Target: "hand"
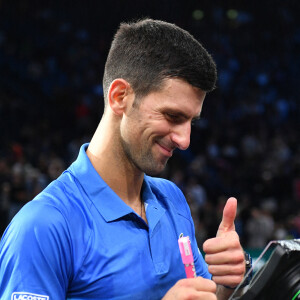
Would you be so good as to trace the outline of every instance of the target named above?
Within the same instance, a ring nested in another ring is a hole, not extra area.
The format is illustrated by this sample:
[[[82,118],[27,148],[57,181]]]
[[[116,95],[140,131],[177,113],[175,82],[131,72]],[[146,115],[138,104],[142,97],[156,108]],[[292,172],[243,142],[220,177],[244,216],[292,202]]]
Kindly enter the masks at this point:
[[[223,210],[223,217],[218,230],[216,237],[208,240],[203,244],[203,249],[206,254],[205,259],[208,265],[208,270],[212,275],[212,279],[215,283],[231,287],[235,287],[243,280],[245,272],[245,265],[244,252],[240,244],[239,237],[235,230],[234,220],[235,220],[237,208],[237,200],[234,198],[229,198]]]
[[[195,277],[197,278],[182,279],[177,282],[167,293],[162,300],[200,300],[217,300],[216,294],[216,284],[212,281],[208,279],[205,279],[201,277]]]

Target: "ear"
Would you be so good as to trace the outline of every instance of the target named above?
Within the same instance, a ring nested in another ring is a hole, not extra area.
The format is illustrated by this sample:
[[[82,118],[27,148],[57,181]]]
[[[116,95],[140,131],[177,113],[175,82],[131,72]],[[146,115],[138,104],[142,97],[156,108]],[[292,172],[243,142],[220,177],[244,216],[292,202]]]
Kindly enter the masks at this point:
[[[108,103],[112,111],[117,115],[121,115],[125,110],[128,105],[133,98],[132,98],[134,93],[129,83],[125,80],[121,78],[118,78],[113,81],[110,86],[108,93]]]

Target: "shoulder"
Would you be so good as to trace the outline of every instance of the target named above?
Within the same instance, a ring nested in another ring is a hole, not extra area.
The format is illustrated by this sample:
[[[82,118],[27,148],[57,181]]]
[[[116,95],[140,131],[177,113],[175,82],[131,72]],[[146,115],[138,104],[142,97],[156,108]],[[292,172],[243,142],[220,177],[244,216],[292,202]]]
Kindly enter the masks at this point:
[[[38,207],[46,212],[49,210],[53,211],[57,210],[68,222],[73,223],[73,221],[79,218],[80,219],[86,214],[92,204],[90,201],[81,185],[75,176],[67,170],[57,179],[52,182],[39,194],[31,201],[32,205]]]
[[[52,182],[40,193],[32,200],[23,206],[21,209],[12,220],[4,233],[3,240],[7,242],[22,246],[23,244],[38,242],[45,239],[45,235],[54,239],[60,239],[60,242],[66,242],[66,239],[71,240],[70,231],[71,233],[70,226],[72,220],[76,215],[76,207],[71,204],[71,198],[67,191],[70,179],[65,179],[66,175],[62,175],[61,178]]]
[[[7,246],[13,244],[16,248],[20,247],[20,250],[25,245],[34,245],[38,242],[45,240],[46,236],[54,240],[63,238],[65,239],[69,239],[69,234],[68,225],[64,216],[57,207],[48,202],[35,199],[26,204],[16,215],[11,222],[4,233],[2,242],[5,242]]]
[[[70,225],[65,213],[62,209],[63,205],[59,205],[60,193],[53,193],[53,189],[58,189],[56,180],[50,185],[34,199],[22,207],[9,224],[2,237],[0,245],[0,259],[7,265],[6,272],[9,270],[13,271],[18,270],[26,273],[38,264],[37,270],[44,270],[45,274],[54,271],[65,270],[65,274],[70,274],[71,259],[73,250],[72,244],[73,240],[71,234]],[[15,282],[18,279],[14,278]],[[0,268],[5,267],[1,265]]]

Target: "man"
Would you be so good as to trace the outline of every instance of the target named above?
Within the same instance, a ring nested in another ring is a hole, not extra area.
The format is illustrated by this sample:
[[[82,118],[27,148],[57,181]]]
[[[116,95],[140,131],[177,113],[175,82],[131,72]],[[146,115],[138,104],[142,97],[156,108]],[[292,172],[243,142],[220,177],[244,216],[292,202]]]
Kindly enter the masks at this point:
[[[192,119],[199,118],[206,93],[214,88],[216,80],[215,64],[209,54],[190,34],[174,25],[148,19],[134,23],[121,25],[113,41],[106,64],[103,83],[105,98],[105,112],[90,143],[82,146],[77,160],[56,180],[21,210],[11,223],[2,238],[0,252],[0,299],[217,299],[227,299],[234,289],[241,281],[245,272],[244,254],[234,227],[237,202],[234,198],[229,199],[224,209],[223,217],[216,238],[206,241],[204,247],[206,264],[197,247],[193,223],[188,206],[180,190],[171,182],[150,176],[160,173],[176,148],[184,150],[189,146]],[[186,279],[177,242],[180,234],[190,237],[198,278]]]

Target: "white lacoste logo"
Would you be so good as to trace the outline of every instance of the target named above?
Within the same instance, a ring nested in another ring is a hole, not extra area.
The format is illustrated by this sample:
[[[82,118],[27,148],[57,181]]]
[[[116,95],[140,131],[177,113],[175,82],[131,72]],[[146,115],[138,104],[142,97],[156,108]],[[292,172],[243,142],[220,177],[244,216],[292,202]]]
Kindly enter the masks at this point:
[[[14,292],[11,297],[11,300],[49,300],[49,296],[36,294],[24,292]]]

